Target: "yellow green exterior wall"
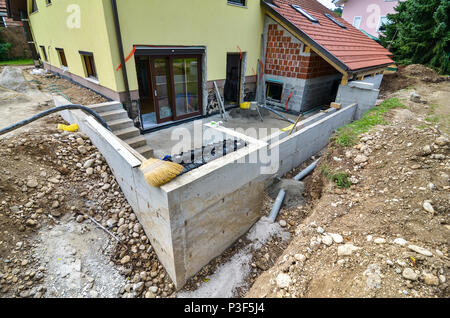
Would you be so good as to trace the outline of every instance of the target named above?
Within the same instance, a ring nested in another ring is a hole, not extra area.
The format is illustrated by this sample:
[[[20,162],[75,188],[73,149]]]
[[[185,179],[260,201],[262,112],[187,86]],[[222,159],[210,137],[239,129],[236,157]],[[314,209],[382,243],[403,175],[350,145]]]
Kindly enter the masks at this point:
[[[190,46],[205,46],[207,54],[207,81],[226,79],[226,60],[227,52],[239,52],[238,45],[243,52],[247,52],[246,76],[254,75],[253,70],[257,71],[257,63],[261,53],[261,37],[264,21],[264,13],[259,0],[247,0],[247,7],[229,5],[226,0],[117,0],[125,57],[132,49],[133,45]],[[78,50],[93,52],[97,69],[99,85],[122,93],[125,89],[121,71],[116,71],[116,67],[120,64],[119,52],[115,33],[111,0],[54,0],[52,5],[46,6],[46,0],[37,0],[38,12],[30,14],[30,20],[38,52],[40,44],[46,46],[50,65],[61,67],[55,47],[64,48],[70,72],[82,77],[86,74]],[[81,9],[81,27],[77,29],[69,29],[66,22],[70,14],[66,10],[70,4],[78,4]],[[137,90],[138,86],[134,58],[127,63],[130,90]]]
[[[38,9],[37,12],[31,13],[31,0],[28,0],[28,6],[29,18],[35,42],[39,53],[41,53],[40,46],[45,46],[48,58],[48,63],[57,67],[61,67],[59,57],[55,48],[63,48],[68,62],[69,72],[85,78],[84,64],[78,51],[84,51],[93,52],[100,85],[101,85],[117,91],[116,74],[112,66],[113,62],[111,51],[110,41],[105,20],[104,0],[59,0],[53,1],[51,5],[46,5],[46,0],[36,0]],[[67,12],[68,7],[74,4],[79,5],[81,14],[80,28],[69,28],[67,22],[72,12]]]

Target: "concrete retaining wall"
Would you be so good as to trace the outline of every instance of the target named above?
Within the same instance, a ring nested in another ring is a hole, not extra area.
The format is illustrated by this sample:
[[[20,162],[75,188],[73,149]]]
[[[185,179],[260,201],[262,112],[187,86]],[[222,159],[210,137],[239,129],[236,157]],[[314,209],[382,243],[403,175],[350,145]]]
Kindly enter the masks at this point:
[[[340,85],[336,99],[336,102],[342,104],[342,106],[347,106],[351,104],[357,103],[358,107],[356,112],[355,119],[360,119],[365,112],[374,107],[378,98],[379,94],[379,90],[374,88],[376,86],[372,83],[365,82],[359,81],[351,81],[346,86]]]
[[[267,146],[266,142],[259,141],[225,128],[216,128],[223,133],[246,141],[248,146],[183,175],[159,188],[149,186],[139,168],[143,158],[102,126],[92,117],[79,110],[67,110],[59,113],[66,121],[78,124],[81,131],[88,135],[94,144],[104,156],[119,185],[150,240],[158,257],[176,286],[180,288],[204,266],[221,253],[248,230],[260,217],[264,186],[260,176],[260,163],[239,163],[248,161],[259,151]],[[54,98],[56,106],[68,104],[67,100],[59,96]]]
[[[324,148],[326,147],[332,134],[339,128],[344,126],[352,122],[358,108],[356,104],[348,106],[321,119],[289,136],[284,138],[277,142],[270,145],[270,151],[278,151],[280,155],[279,169],[273,172],[278,176],[282,176],[293,169],[297,167]]]

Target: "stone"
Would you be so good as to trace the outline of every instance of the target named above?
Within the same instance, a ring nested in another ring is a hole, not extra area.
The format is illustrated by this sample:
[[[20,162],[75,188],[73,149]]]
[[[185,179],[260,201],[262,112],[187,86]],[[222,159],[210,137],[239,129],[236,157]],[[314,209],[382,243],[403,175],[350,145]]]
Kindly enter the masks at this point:
[[[374,241],[375,244],[382,244],[386,243],[386,240],[383,238],[376,238]]]
[[[36,188],[38,186],[38,182],[34,179],[30,179],[29,181],[28,179],[27,185],[26,183],[27,187],[32,188]]]
[[[60,180],[56,178],[50,178],[48,181],[54,184],[59,184],[60,182]]]
[[[355,246],[352,244],[346,244],[338,247],[338,256],[348,256],[352,255],[353,252],[360,249],[360,248]]]
[[[422,277],[425,284],[432,286],[438,286],[440,281],[439,282],[439,278],[429,273],[423,273],[423,275]]]
[[[145,298],[156,298],[156,297],[153,292],[149,291],[148,290],[145,294]]]
[[[354,160],[355,163],[358,164],[364,163],[368,161],[368,158],[364,155],[360,155],[362,154],[358,155],[357,155]]]
[[[412,92],[410,96],[410,100],[413,102],[417,103],[421,103],[422,102],[421,100],[421,96],[415,92]]]
[[[103,185],[101,189],[104,190],[108,190],[111,186],[111,185],[107,183],[108,184]]]
[[[415,272],[415,271],[410,268],[407,268],[403,270],[402,275],[405,279],[413,281],[416,281],[418,279],[418,275]]]
[[[52,208],[56,209],[57,208],[61,205],[60,204],[58,200],[57,202],[56,199],[52,204]]]
[[[425,201],[423,204],[423,206],[424,210],[430,213],[434,213],[435,211],[430,201]]]
[[[433,254],[428,250],[424,248],[414,245],[409,245],[408,248],[413,251],[419,254],[429,257],[433,256]]]
[[[328,235],[332,237],[333,241],[338,244],[340,244],[344,242],[343,237],[339,234],[332,233],[328,233]]]
[[[322,234],[326,231],[321,227],[320,226],[317,228],[317,232],[321,234]]]
[[[333,240],[331,236],[326,235],[322,237],[322,243],[328,246],[331,246],[333,244]]]
[[[92,168],[87,168],[86,170],[86,174],[89,175],[93,175],[94,171],[94,169]]]
[[[432,152],[431,146],[429,145],[427,145],[423,147],[422,150],[423,154],[426,155],[430,155]]]
[[[115,226],[117,223],[117,219],[113,218],[111,218],[107,220],[106,223],[107,227],[111,228]]]
[[[26,221],[26,225],[30,227],[35,227],[38,223],[38,222],[32,219],[29,219]]]
[[[131,260],[130,256],[127,255],[123,257],[120,262],[121,262],[122,265],[127,263]]]
[[[145,285],[144,286],[144,282],[140,282],[133,285],[133,291],[137,293],[141,293]]]
[[[281,227],[286,227],[287,226],[287,222],[284,220],[280,220],[279,223]]]
[[[291,279],[289,275],[284,273],[279,273],[276,279],[277,287],[281,289],[288,288],[291,283]]]
[[[301,261],[301,262],[306,260],[306,256],[302,254],[295,254],[294,257],[297,261]]]
[[[443,136],[439,136],[441,137],[438,137],[435,141],[436,144],[440,146],[444,146],[448,144],[449,140],[445,137]]]
[[[92,167],[95,161],[95,159],[90,159],[88,160],[87,160],[83,166],[83,168],[87,169],[88,168]]]
[[[83,155],[87,153],[87,148],[84,146],[79,146],[77,149],[80,154],[84,154]]]
[[[76,220],[78,223],[82,223],[84,221],[84,217],[82,215],[78,215],[76,218]]]
[[[407,243],[407,241],[402,238],[396,238],[393,242],[393,243],[401,246],[405,246]]]
[[[133,231],[137,233],[139,233],[142,229],[142,225],[138,223],[136,223],[133,228]]]

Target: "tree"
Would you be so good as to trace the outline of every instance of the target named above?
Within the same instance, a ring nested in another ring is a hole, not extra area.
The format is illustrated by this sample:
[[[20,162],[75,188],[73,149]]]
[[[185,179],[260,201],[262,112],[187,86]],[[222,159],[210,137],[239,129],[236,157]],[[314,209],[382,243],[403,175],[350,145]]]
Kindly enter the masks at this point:
[[[342,17],[343,9],[340,7],[337,8],[332,11],[337,14],[339,17]]]
[[[389,22],[384,28],[384,34],[380,38],[384,46],[388,48],[394,55],[396,61],[401,64],[422,64],[427,65],[440,71],[445,72],[444,68],[450,52],[450,0],[410,0],[400,3],[395,9],[396,13],[387,15]]]

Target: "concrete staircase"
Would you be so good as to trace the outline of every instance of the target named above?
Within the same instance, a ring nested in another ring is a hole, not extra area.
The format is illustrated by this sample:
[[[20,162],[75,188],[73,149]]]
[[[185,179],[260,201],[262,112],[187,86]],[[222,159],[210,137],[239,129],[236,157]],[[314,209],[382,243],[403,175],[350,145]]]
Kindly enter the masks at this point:
[[[145,138],[140,133],[139,129],[135,127],[133,121],[128,116],[121,103],[117,102],[106,102],[108,103],[97,104],[89,106],[92,110],[99,114],[107,123],[115,135],[126,143],[139,153],[146,158],[149,158],[153,156],[153,149],[148,146]]]

